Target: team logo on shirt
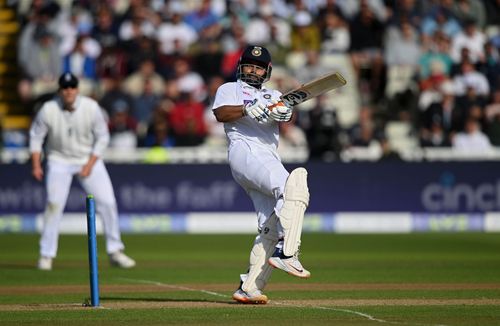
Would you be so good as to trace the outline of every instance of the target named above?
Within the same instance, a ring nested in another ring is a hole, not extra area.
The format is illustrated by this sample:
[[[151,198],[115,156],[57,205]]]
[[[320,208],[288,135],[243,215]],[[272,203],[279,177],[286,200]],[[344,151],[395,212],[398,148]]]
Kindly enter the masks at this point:
[[[271,94],[264,94],[263,97],[268,100],[271,99]]]

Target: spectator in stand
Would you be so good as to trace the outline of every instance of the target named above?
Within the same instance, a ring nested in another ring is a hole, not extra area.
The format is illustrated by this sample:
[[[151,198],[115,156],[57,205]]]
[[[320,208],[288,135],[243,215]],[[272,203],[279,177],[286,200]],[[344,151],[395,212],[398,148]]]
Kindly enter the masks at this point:
[[[167,117],[164,111],[158,106],[154,111],[152,120],[149,125],[144,141],[143,146],[148,147],[163,147],[167,148],[175,146],[175,140],[171,133],[170,127],[168,123]]]
[[[157,41],[155,39],[145,36],[141,36],[128,42],[128,48],[124,50],[130,54],[127,61],[128,65],[127,70],[130,71],[136,71],[140,66],[145,59],[150,60],[154,63],[155,71],[159,74],[163,76],[161,68],[164,66],[160,66],[160,60]]]
[[[368,93],[376,96],[376,93],[381,91],[381,79],[383,70],[382,41],[384,26],[382,22],[378,20],[368,5],[362,3],[361,8],[359,13],[350,24],[351,46],[351,58],[357,77],[368,82],[367,87],[361,84],[362,90],[367,89]],[[370,77],[361,75],[361,71],[365,69],[371,70]]]
[[[486,21],[486,26],[491,26],[497,24],[500,20],[500,1],[498,0],[484,0],[484,3],[486,11],[487,18]]]
[[[499,51],[491,42],[487,42],[484,47],[485,51],[485,55],[483,59],[479,63],[479,69],[478,69],[481,73],[485,75],[488,80],[490,88],[495,89],[500,87],[500,56]]]
[[[162,54],[168,56],[179,53],[186,54],[190,46],[194,44],[198,39],[197,31],[190,25],[183,21],[183,15],[179,7],[174,6],[171,12],[171,15],[168,20],[161,23],[158,28],[156,33],[156,37],[159,43],[159,48]]]
[[[455,76],[453,80],[456,94],[460,96],[466,95],[467,91],[469,88],[473,89],[478,96],[485,97],[489,95],[490,90],[488,81],[484,75],[476,70],[475,66],[469,61],[464,61],[461,65],[461,73]]]
[[[459,33],[462,29],[457,19],[455,19],[451,12],[440,7],[435,10],[425,17],[421,25],[421,30],[422,34],[428,37],[434,35],[438,32],[442,33],[448,37],[448,38],[452,38]]]
[[[406,21],[414,28],[418,28],[421,26],[424,14],[423,7],[422,9],[421,1],[411,0],[386,0],[386,4],[390,4],[391,9],[392,13],[389,18],[388,24],[393,25],[398,25],[402,20]]]
[[[394,25],[386,29],[385,46],[384,50],[385,62],[388,66],[410,66],[415,68],[418,64],[421,53],[420,42],[418,33],[407,20],[402,20],[398,25]]]
[[[280,18],[274,10],[271,3],[267,3],[267,4],[260,6],[257,15],[251,18],[245,29],[246,31],[245,35],[246,41],[250,44],[262,44],[266,46],[273,45],[279,45],[279,47],[290,47],[290,25],[282,18]]]
[[[324,54],[345,53],[350,49],[351,41],[348,26],[347,24],[340,14],[333,12],[326,12],[324,16],[323,28],[321,30],[321,52]]]
[[[91,13],[86,9],[76,4],[71,10],[70,15],[61,14],[57,20],[57,24],[51,29],[57,35],[60,40],[60,52],[64,57],[74,49],[79,36],[82,35],[86,35],[82,43],[82,47],[87,56],[95,59],[102,53],[102,46],[94,39],[90,36],[93,26],[93,21]]]
[[[384,162],[391,161],[403,161],[403,160],[398,151],[395,150],[388,139],[384,137],[380,140],[381,151],[381,155],[379,159],[379,161],[386,161]]]
[[[442,126],[442,122],[439,120],[439,116],[435,116],[437,120],[432,122],[430,128],[421,128],[419,138],[420,146],[425,147],[450,147],[451,145],[450,139],[448,134],[444,130]]]
[[[80,92],[84,95],[92,95],[95,90],[97,74],[96,73],[96,59],[85,51],[84,45],[85,39],[89,36],[85,35],[79,35],[77,38],[74,49],[63,58],[63,71],[73,73],[80,81]]]
[[[164,81],[162,77],[157,73],[154,61],[150,58],[145,58],[140,64],[138,70],[126,78],[123,83],[123,90],[132,96],[138,96],[144,92],[144,87],[146,80],[150,81],[153,89],[153,93],[159,95],[163,93],[164,87]]]
[[[177,84],[180,91],[191,94],[195,97],[195,101],[201,102],[205,99],[206,95],[205,83],[203,79],[199,73],[192,70],[190,63],[186,58],[180,58],[175,61],[174,66],[174,79]]]
[[[103,6],[99,8],[97,15],[96,23],[93,27],[91,32],[91,36],[101,45],[103,49],[114,48],[119,44],[119,24],[117,20],[113,15],[113,13],[110,8],[106,6]]]
[[[227,145],[227,138],[225,133],[223,124],[217,121],[211,109],[213,106],[217,89],[226,82],[222,76],[213,76],[208,80],[207,87],[207,97],[203,103],[205,107],[204,117],[204,121],[207,128],[207,136],[206,143],[212,145]]]
[[[383,137],[383,132],[377,125],[373,118],[373,109],[367,106],[360,109],[359,119],[357,123],[352,126],[348,132],[349,137],[350,141],[349,146],[362,147],[368,147],[372,146],[374,142],[376,143],[380,143],[380,141]]]
[[[57,89],[57,80],[62,71],[62,58],[59,52],[59,45],[56,38],[48,29],[45,25],[28,24],[23,30],[20,38],[18,51],[19,55],[18,60],[24,74],[20,87],[22,97],[26,99],[34,98],[47,93],[54,93]]]
[[[486,42],[486,38],[484,33],[478,29],[475,21],[471,19],[464,22],[464,30],[453,37],[452,41],[451,54],[452,59],[456,62],[460,62],[462,58],[462,48],[467,48],[469,51],[469,58],[474,64],[481,60],[484,56],[484,46]]]
[[[426,111],[430,105],[436,102],[441,102],[443,95],[442,89],[444,84],[445,87],[453,87],[452,82],[444,76],[440,74],[436,74],[424,81],[421,85],[421,91],[419,95],[418,103],[418,107],[420,111]]]
[[[196,53],[192,53],[193,63],[193,71],[197,72],[203,79],[204,83],[214,76],[220,75],[221,71],[221,67],[224,54],[222,50],[218,41],[214,39],[206,39],[200,43],[196,48]]]
[[[315,103],[314,107],[308,111],[308,123],[305,130],[308,144],[309,144],[309,158],[313,160],[320,160],[330,162],[338,160],[341,149],[341,144],[339,140],[339,136],[341,132],[341,128],[338,121],[337,116],[335,111],[326,109],[326,96],[320,96],[313,100]]]
[[[168,123],[176,141],[176,146],[195,146],[200,145],[204,142],[207,135],[207,130],[204,119],[204,113],[205,109],[202,103],[198,101],[193,93],[183,92],[180,99],[173,107],[168,117]]]
[[[161,95],[154,92],[154,87],[152,82],[150,79],[146,79],[144,82],[143,92],[133,98],[133,109],[130,114],[136,119],[139,124],[143,129],[148,125],[152,118],[153,113],[155,109],[159,104],[161,99]]]
[[[390,11],[386,6],[383,0],[350,0],[348,1],[336,1],[336,3],[339,7],[343,15],[347,20],[352,21],[359,14],[363,7],[367,7],[374,15],[378,21],[385,23],[390,15]]]
[[[245,31],[243,27],[237,24],[232,26],[231,33],[224,38],[224,54],[222,62],[221,70],[223,77],[227,80],[235,80],[237,65],[240,57],[247,45],[245,37]]]
[[[455,0],[453,5],[451,8],[453,14],[462,22],[469,20],[474,20],[480,28],[484,28],[486,24],[486,14],[484,5],[482,0]]]
[[[131,17],[122,22],[119,31],[119,37],[121,41],[127,42],[139,38],[143,36],[154,38],[156,32],[155,23],[159,23],[159,17],[155,15],[157,18],[153,20],[149,18],[151,13],[148,9],[142,6],[137,6],[139,7],[134,7],[131,11]]]
[[[293,18],[293,22],[291,34],[291,51],[319,51],[321,46],[321,36],[318,27],[314,21],[310,13],[306,11],[299,11],[295,13]]]
[[[110,132],[110,147],[113,148],[128,150],[137,148],[137,136],[136,132],[137,126],[137,122],[134,118],[130,116],[130,109],[127,102],[123,100],[119,100],[113,104],[108,125]]]
[[[419,75],[422,89],[426,89],[429,84],[427,81],[429,81],[431,85],[436,76],[442,79],[450,76],[453,64],[453,61],[449,55],[450,41],[443,33],[436,32],[428,42],[430,42],[425,53],[424,51],[419,59]]]
[[[500,146],[500,89],[498,89],[492,94],[492,98],[491,102],[485,109],[486,132],[491,142],[494,146]]]
[[[189,25],[195,29],[199,36],[204,32],[211,28],[220,29],[219,18],[216,13],[212,10],[211,5],[211,0],[201,0],[200,5],[192,11],[187,13],[184,17],[184,21]],[[214,33],[218,33],[215,30]]]
[[[464,131],[458,132],[452,139],[452,144],[454,149],[462,153],[467,154],[487,154],[491,152],[492,147],[490,142],[487,136],[481,131],[480,127],[480,123],[476,120],[472,118],[468,118],[465,124]]]
[[[453,88],[449,83],[443,83],[441,89],[443,93],[442,99],[441,101],[432,103],[427,109],[420,114],[420,125],[429,130],[433,123],[439,122],[441,125],[445,133],[449,134],[455,131],[463,129],[463,124],[465,120],[465,112],[457,108],[457,106]]]
[[[96,64],[96,72],[99,79],[112,79],[123,80],[127,76],[129,72],[128,67],[129,66],[127,53],[117,46],[114,47],[104,48],[102,54],[98,58]]]
[[[99,101],[100,106],[105,109],[108,116],[111,116],[113,108],[116,102],[123,101],[127,103],[127,107],[132,107],[132,99],[130,95],[124,91],[121,87],[121,80],[118,78],[104,78],[101,82],[103,93]]]
[[[312,80],[324,75],[328,68],[324,66],[320,60],[320,55],[318,51],[309,50],[304,52],[306,60],[305,65],[299,66],[297,70],[293,70],[293,74],[296,80],[297,80],[301,83],[305,83]]]
[[[279,133],[280,135],[280,143],[278,149],[279,151],[288,150],[292,150],[295,148],[307,148],[308,144],[306,135],[304,131],[299,127],[295,123],[296,115],[292,116],[292,120],[288,122],[280,123]]]
[[[465,94],[460,96],[456,96],[456,110],[460,112],[462,116],[467,118],[472,116],[478,120],[478,121],[482,121],[483,115],[483,110],[486,104],[487,98],[483,96],[479,96],[476,92],[474,88],[468,87]]]

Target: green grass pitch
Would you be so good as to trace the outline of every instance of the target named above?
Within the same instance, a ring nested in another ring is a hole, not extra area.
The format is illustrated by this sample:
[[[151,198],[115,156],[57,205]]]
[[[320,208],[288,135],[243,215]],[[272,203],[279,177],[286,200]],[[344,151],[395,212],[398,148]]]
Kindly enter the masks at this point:
[[[271,300],[268,305],[242,305],[233,303],[230,296],[239,284],[239,274],[246,271],[253,235],[183,235],[177,234],[123,235],[127,253],[137,260],[138,266],[130,271],[109,267],[102,236],[98,236],[99,279],[101,296],[101,308],[82,307],[82,303],[89,298],[89,273],[86,236],[60,236],[58,256],[50,273],[35,270],[38,253],[38,234],[0,234],[0,325],[163,325],[167,324],[206,325],[234,324],[289,325],[500,325],[500,234],[474,233],[434,233],[354,235],[308,233],[303,236],[301,261],[313,274],[309,280],[296,279],[278,270],[274,271],[265,292]]]

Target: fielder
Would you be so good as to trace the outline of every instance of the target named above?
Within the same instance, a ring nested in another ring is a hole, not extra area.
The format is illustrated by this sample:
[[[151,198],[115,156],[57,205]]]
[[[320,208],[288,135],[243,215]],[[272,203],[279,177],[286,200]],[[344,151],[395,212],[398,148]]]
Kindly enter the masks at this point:
[[[265,304],[269,300],[262,292],[272,272],[272,267],[281,269],[292,275],[302,278],[310,278],[310,272],[306,270],[298,260],[298,255],[304,214],[309,202],[309,194],[307,184],[307,171],[303,168],[298,168],[289,173],[284,167],[277,152],[279,137],[279,122],[288,122],[292,116],[292,109],[279,101],[281,92],[266,88],[262,85],[270,79],[272,67],[270,54],[266,48],[257,46],[247,46],[240,58],[237,70],[237,81],[222,84],[217,91],[213,106],[213,111],[218,121],[223,123],[229,143],[228,150],[228,158],[233,177],[245,190],[251,198],[258,217],[258,233],[251,251],[249,268],[247,274],[242,274],[240,287],[233,295],[233,299],[242,303],[254,303]]]
[[[104,231],[106,240],[106,250],[112,265],[124,268],[131,268],[135,266],[135,261],[123,253],[124,245],[121,240],[118,219],[117,205],[112,185],[108,174],[103,162],[100,158],[109,141],[109,131],[100,107],[95,101],[88,97],[79,95],[78,88],[78,80],[72,73],[64,73],[59,79],[59,96],[45,103],[41,108],[34,120],[30,129],[30,149],[32,161],[32,174],[37,181],[42,181],[44,174],[41,163],[41,153],[43,144],[46,137],[47,172],[46,179],[47,201],[44,217],[44,223],[40,243],[40,258],[37,265],[40,270],[52,270],[52,259],[56,257],[58,247],[59,225],[65,207],[73,176],[77,175],[80,183],[87,193],[95,195],[97,213],[103,220]]]

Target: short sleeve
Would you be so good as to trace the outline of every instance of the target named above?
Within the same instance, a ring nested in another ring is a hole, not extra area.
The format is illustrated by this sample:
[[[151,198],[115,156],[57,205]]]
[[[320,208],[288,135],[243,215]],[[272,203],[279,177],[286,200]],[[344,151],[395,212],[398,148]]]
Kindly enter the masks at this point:
[[[242,105],[243,103],[241,95],[241,90],[238,84],[234,82],[230,83],[227,83],[220,86],[217,91],[216,94],[212,109],[215,110],[220,107],[229,105],[231,106]]]

